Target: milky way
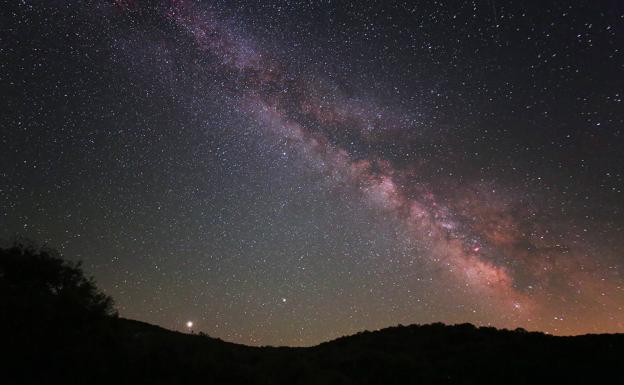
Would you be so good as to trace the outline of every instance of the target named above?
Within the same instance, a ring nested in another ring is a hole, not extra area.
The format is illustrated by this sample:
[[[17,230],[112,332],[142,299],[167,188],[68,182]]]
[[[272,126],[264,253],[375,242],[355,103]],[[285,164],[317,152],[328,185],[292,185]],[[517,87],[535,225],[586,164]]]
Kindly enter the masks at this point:
[[[305,9],[273,3],[267,17],[263,6],[232,5],[175,1],[146,6],[137,2],[96,3],[48,14],[82,21],[68,30],[93,37],[69,50],[85,60],[76,80],[67,80],[71,72],[61,65],[58,84],[67,83],[76,96],[65,105],[47,99],[31,95],[28,88],[11,103],[41,105],[31,120],[27,108],[17,110],[10,123],[14,130],[24,129],[20,140],[4,139],[15,152],[29,151],[30,131],[46,130],[60,133],[44,143],[43,174],[30,170],[27,182],[8,172],[7,204],[8,234],[24,234],[62,247],[68,256],[83,258],[103,287],[117,299],[122,314],[180,330],[189,318],[200,330],[229,340],[254,344],[310,344],[360,330],[411,322],[468,322],[565,334],[624,331],[624,284],[622,280],[622,210],[621,95],[614,85],[595,74],[595,62],[586,63],[587,40],[604,41],[605,70],[620,71],[607,76],[622,79],[622,52],[614,42],[623,17],[608,17],[595,5],[595,25],[583,19],[584,8],[523,9],[514,4],[467,3],[459,7],[370,7],[361,12],[330,7],[330,17],[313,7],[312,27],[306,26]],[[377,27],[382,31],[364,52],[378,51],[385,68],[352,68],[332,72],[327,62],[339,67],[346,58],[326,47],[338,36],[366,42]],[[536,44],[536,56],[514,65],[506,61],[503,53],[523,46],[516,32]],[[326,17],[343,19],[329,36],[276,33],[289,28],[287,13],[292,12],[295,31],[322,29]],[[413,58],[402,57],[392,30],[405,23],[408,39],[421,42]],[[481,41],[484,46],[463,54],[456,36]],[[524,17],[547,10],[549,15],[536,29]],[[25,193],[32,180],[51,185],[36,193]],[[104,56],[107,68],[90,67],[94,53]],[[434,61],[432,51],[453,52],[444,63]],[[573,89],[571,98],[546,99],[543,90],[559,95]],[[436,19],[445,19],[447,36],[436,35]],[[102,81],[109,72],[120,72],[118,84]],[[19,74],[2,77],[32,83],[21,68]],[[478,79],[478,64],[487,69],[484,82]],[[399,69],[414,62],[421,73]],[[24,6],[18,14],[45,12]],[[320,47],[317,54],[305,46],[311,41]],[[364,24],[365,33],[344,32]],[[29,61],[47,57],[34,50]],[[576,37],[577,48],[562,35]],[[582,77],[598,76],[587,86]],[[541,66],[547,74],[535,76]]]

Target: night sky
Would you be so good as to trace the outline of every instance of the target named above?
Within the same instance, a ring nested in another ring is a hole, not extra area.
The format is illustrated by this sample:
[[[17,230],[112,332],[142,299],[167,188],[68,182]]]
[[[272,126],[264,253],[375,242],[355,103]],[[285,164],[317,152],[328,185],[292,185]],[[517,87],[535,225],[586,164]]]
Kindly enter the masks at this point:
[[[7,241],[19,234],[57,248],[70,260],[84,260],[84,268],[115,301],[121,315],[180,331],[192,320],[193,330],[234,342],[256,345],[311,345],[346,334],[401,324],[443,322],[538,330],[556,334],[624,332],[624,5],[622,1],[415,1],[411,2],[283,1],[22,1],[12,1],[0,11],[0,105],[0,236]]]

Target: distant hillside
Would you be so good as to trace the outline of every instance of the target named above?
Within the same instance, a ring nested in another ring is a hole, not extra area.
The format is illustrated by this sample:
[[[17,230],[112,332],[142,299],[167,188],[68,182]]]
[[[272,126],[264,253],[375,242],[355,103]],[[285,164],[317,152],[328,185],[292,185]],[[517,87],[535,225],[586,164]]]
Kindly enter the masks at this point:
[[[20,347],[31,352],[28,359],[16,363],[15,356],[3,362],[11,365],[2,372],[10,373],[11,383],[188,384],[192,383],[215,384],[531,384],[544,383],[561,384],[624,383],[624,335],[591,335],[575,337],[553,337],[538,333],[478,328],[468,324],[452,326],[438,324],[418,326],[397,327],[345,337],[310,348],[293,348],[251,347],[229,343],[205,336],[178,333],[140,322],[118,318],[111,320],[80,340],[72,340],[72,344],[32,345]]]
[[[5,384],[304,384],[624,384],[624,335],[591,335],[572,337],[556,337],[519,330],[513,331],[474,327],[469,324],[446,326],[442,324],[396,327],[344,337],[309,348],[250,347],[226,342],[206,336],[178,333],[145,323],[116,317],[110,299],[97,290],[92,280],[84,278],[80,266],[67,263],[49,251],[20,247],[0,249],[0,338],[4,355],[0,360],[0,383]]]
[[[119,318],[113,319],[93,330],[93,334],[84,336],[84,340],[73,340],[72,344],[37,345],[23,346],[23,350],[32,349],[29,359],[20,362],[10,361],[11,383],[22,383],[145,384],[187,384],[194,383],[217,384],[536,384],[540,383],[563,384],[624,384],[624,335],[591,335],[575,337],[553,337],[538,333],[478,328],[468,324],[452,326],[438,324],[418,326],[397,327],[345,337],[310,348],[259,348],[233,344],[208,337],[174,332],[144,323]]]

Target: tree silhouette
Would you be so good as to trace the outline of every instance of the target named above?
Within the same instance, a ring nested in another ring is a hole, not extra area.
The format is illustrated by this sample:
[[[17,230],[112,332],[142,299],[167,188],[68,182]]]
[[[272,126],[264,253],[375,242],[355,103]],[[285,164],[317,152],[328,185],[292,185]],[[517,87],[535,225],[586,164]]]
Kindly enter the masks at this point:
[[[103,357],[101,351],[110,333],[110,321],[117,319],[112,299],[97,289],[92,278],[86,277],[79,263],[74,263],[63,260],[59,252],[48,247],[37,247],[26,241],[17,241],[7,247],[0,247],[0,336],[4,350],[11,353],[3,362],[3,378],[10,383],[45,383],[51,378],[61,378],[70,383],[85,382],[84,373],[93,372],[93,367],[86,366],[90,361],[89,357]],[[81,364],[82,370],[69,369],[68,363]]]
[[[37,248],[33,246],[15,242],[12,246],[0,249],[0,315],[6,323],[16,322],[15,328],[23,324],[42,323],[73,322],[74,326],[78,323],[103,317],[116,315],[112,298],[98,290],[92,278],[85,277],[80,263],[74,263],[63,260],[59,252],[50,248]]]
[[[8,247],[0,248],[0,326],[11,333],[8,338],[20,346],[26,341],[30,341],[34,344],[41,344],[45,342],[64,341],[87,334],[89,329],[101,321],[117,314],[113,306],[113,299],[101,292],[95,285],[93,279],[85,276],[80,263],[74,263],[63,260],[59,252],[48,247],[36,247],[25,242],[15,242]]]

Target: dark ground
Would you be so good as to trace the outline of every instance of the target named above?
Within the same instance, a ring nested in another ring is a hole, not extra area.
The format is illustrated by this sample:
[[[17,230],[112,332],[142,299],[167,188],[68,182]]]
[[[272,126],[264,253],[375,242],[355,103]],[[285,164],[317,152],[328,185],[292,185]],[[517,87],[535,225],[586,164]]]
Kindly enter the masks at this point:
[[[120,318],[112,319],[85,335],[68,336],[60,334],[42,341],[28,341],[10,355],[8,373],[11,379],[8,383],[57,383],[184,384],[188,383],[221,384],[507,384],[588,384],[593,383],[624,384],[624,335],[590,335],[574,337],[553,337],[538,333],[478,328],[468,324],[452,326],[438,324],[418,326],[397,327],[345,337],[310,348],[296,348],[250,347],[233,344],[205,336],[178,333],[140,322]]]

